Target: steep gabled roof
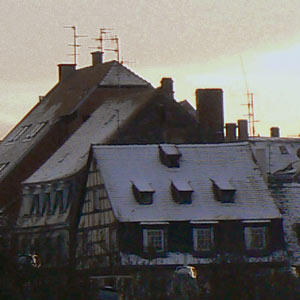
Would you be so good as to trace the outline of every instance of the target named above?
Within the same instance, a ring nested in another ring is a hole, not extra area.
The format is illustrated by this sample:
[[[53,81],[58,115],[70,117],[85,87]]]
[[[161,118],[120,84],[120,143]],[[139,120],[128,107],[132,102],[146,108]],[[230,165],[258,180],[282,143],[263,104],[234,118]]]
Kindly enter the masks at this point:
[[[80,107],[89,98],[95,94],[99,95],[109,84],[109,88],[135,87],[144,87],[153,89],[150,84],[116,61],[113,61],[80,69],[75,71],[67,78],[58,84],[36,105],[32,109],[16,126],[4,139],[0,145],[0,181],[14,169],[31,150],[49,131],[51,126],[63,116],[70,115]],[[31,134],[31,138],[26,138],[27,134]],[[1,165],[6,167],[1,169]]]
[[[156,90],[145,90],[129,95],[121,95],[118,97],[112,97],[103,101],[101,105],[87,120],[49,159],[46,163],[24,182],[24,184],[32,184],[42,182],[46,182],[68,177],[75,174],[78,171],[86,164],[90,147],[91,144],[104,143],[121,129],[135,113],[150,101]],[[96,91],[92,97],[98,97]]]
[[[105,184],[115,216],[122,222],[163,221],[180,221],[243,220],[256,220],[280,218],[280,214],[277,209],[260,172],[253,160],[250,147],[247,143],[237,143],[233,144],[187,145],[176,145],[182,155],[180,159],[180,167],[170,168],[161,163],[159,156],[159,145],[147,145],[141,146],[137,145],[123,146],[93,146],[93,156],[96,160]],[[150,184],[154,191],[153,196],[153,203],[149,205],[141,205],[136,201],[132,192],[131,185],[136,180],[142,180]],[[223,203],[215,199],[211,180],[220,180],[221,177],[236,190],[233,203]],[[170,191],[171,182],[182,182],[192,190],[192,204],[180,204],[175,202]]]

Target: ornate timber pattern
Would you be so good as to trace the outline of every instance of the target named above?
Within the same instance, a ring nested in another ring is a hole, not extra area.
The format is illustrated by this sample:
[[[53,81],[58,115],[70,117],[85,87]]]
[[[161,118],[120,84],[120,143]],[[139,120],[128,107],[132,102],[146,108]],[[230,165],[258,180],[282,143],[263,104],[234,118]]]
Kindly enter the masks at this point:
[[[91,162],[88,175],[85,193],[77,236],[78,240],[76,253],[78,264],[78,268],[88,268],[96,265],[108,266],[112,265],[114,254],[118,248],[116,240],[117,232],[117,223],[112,210],[102,177],[95,161]]]

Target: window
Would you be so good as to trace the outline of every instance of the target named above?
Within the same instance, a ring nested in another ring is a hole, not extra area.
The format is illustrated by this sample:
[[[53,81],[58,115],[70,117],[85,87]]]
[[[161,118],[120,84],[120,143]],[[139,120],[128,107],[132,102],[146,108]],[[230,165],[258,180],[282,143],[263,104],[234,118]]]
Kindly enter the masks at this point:
[[[189,183],[184,181],[172,181],[171,186],[171,191],[174,201],[180,204],[189,204],[192,202],[192,198],[191,198],[193,190]]]
[[[50,203],[51,198],[51,194],[49,193],[45,193],[44,195],[44,199],[42,211],[43,216],[45,213],[50,214],[51,212],[51,205],[50,207],[51,201]]]
[[[163,229],[144,229],[143,232],[143,237],[144,251],[147,252],[152,252],[150,251],[159,252],[164,252],[165,250],[164,231]]]
[[[53,211],[54,214],[56,210],[58,208],[60,213],[64,212],[63,211],[63,191],[61,190],[57,190],[56,193],[55,197],[55,201]]]
[[[287,149],[285,145],[280,145],[279,148],[281,154],[289,154]]]
[[[32,202],[31,211],[31,215],[39,215],[40,210],[39,207],[39,194],[33,194]]]
[[[16,134],[11,137],[8,141],[7,143],[12,143],[16,141],[29,129],[31,125],[25,125],[27,126],[23,126],[20,128],[19,129],[16,133]]]
[[[153,196],[154,190],[149,183],[146,182],[141,180],[135,180],[132,184],[132,188],[134,196],[136,200],[139,204],[148,205],[152,204],[153,202]]]
[[[223,203],[233,203],[234,201],[234,197],[236,190],[231,184],[228,180],[213,180],[211,179],[213,186],[212,185],[214,195],[217,201],[219,201]]]
[[[41,122],[37,124],[30,133],[27,134],[24,140],[27,141],[25,140],[29,140],[36,136],[42,129],[46,124],[48,122]]]
[[[179,165],[179,160],[181,156],[181,154],[178,149],[175,145],[160,145],[159,148],[159,153],[161,162],[165,165],[170,168],[177,168],[181,165]]]
[[[267,234],[267,228],[264,226],[261,226],[257,227],[245,227],[244,231],[245,239],[245,245],[247,250],[261,250],[266,249],[267,243],[267,238],[266,240]]]
[[[209,251],[213,250],[214,246],[214,235],[213,228],[211,227],[207,228],[194,228],[193,231],[193,238],[194,250],[198,252],[203,251]]]

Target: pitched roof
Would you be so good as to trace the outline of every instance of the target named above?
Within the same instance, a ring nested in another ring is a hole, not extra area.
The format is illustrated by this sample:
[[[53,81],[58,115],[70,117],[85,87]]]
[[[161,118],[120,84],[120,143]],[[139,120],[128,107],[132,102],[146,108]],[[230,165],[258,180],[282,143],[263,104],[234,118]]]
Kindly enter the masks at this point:
[[[156,90],[147,90],[130,95],[121,95],[117,97],[106,98],[101,105],[87,120],[41,167],[24,182],[24,184],[32,184],[42,182],[46,182],[68,177],[80,170],[86,165],[89,151],[91,144],[104,143],[124,125],[140,109],[149,101],[154,94]],[[93,97],[98,97],[96,92]]]
[[[255,163],[253,162],[250,148],[247,143],[234,143],[236,144],[196,145],[176,145],[181,155],[179,168],[169,168],[161,163],[159,156],[159,145],[103,146],[93,146],[93,156],[96,160],[105,184],[115,216],[123,222],[161,221],[238,220],[252,220],[280,218],[280,214]],[[211,179],[216,177],[220,178],[221,174],[236,190],[234,203],[221,203],[214,198]],[[136,202],[131,187],[131,181],[142,180],[150,184],[154,191],[153,196],[153,205],[141,205]],[[186,182],[192,191],[192,204],[178,204],[172,198],[170,190],[171,182]]]
[[[249,141],[250,144],[256,157],[256,149],[265,149],[267,171],[272,174],[280,170],[282,170],[292,163],[296,161],[300,158],[297,154],[298,150],[300,154],[300,138],[272,138],[262,137],[260,138],[256,137],[254,138],[250,138]]]
[[[58,83],[38,104],[34,106],[30,112],[25,116],[5,138],[0,145],[0,164],[8,164],[0,172],[0,180],[6,176],[23,158],[42,137],[46,135],[49,130],[51,125],[57,121],[62,116],[70,114],[76,110],[87,98],[99,93],[99,89],[96,88],[100,85],[114,87],[131,86],[152,88],[148,82],[142,79],[119,63],[115,61],[105,63],[77,70],[70,76],[63,81]],[[25,138],[27,134],[36,129],[42,122],[44,125],[32,139]]]

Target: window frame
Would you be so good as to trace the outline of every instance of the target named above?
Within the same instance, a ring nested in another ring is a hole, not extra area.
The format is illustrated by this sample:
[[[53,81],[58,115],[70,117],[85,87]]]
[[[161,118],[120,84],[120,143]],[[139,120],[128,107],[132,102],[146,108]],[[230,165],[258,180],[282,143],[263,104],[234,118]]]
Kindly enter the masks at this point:
[[[248,225],[244,227],[244,243],[246,251],[264,251],[268,249],[268,226],[264,224],[262,225],[258,225],[254,224],[252,225]],[[262,246],[256,245],[255,244],[256,243],[262,243]],[[261,240],[257,241],[257,237],[262,238]],[[255,233],[255,231],[260,231],[260,233]]]
[[[143,228],[143,249],[145,253],[149,253],[153,251],[155,253],[162,253],[166,252],[166,234],[165,229],[161,228]],[[149,244],[149,237],[151,233],[153,234],[160,233],[160,240],[161,245],[160,248],[153,246],[150,247],[151,241]]]
[[[213,226],[202,226],[200,227],[194,227],[193,230],[193,250],[196,252],[211,252],[215,250],[215,231]],[[206,247],[199,247],[199,232],[202,232],[208,233],[206,237],[206,238],[209,237],[209,245]]]

